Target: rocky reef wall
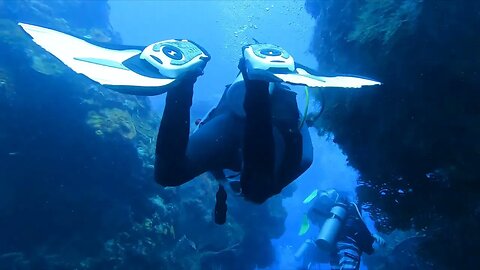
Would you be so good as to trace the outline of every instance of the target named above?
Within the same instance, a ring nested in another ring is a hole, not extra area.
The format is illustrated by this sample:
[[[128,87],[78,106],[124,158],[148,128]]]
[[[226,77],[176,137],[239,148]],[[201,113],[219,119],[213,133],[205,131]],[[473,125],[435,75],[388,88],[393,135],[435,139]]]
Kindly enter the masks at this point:
[[[357,190],[361,201],[374,215],[380,230],[390,232],[396,229],[407,230],[413,229],[427,238],[416,252],[436,269],[467,269],[475,267],[472,251],[479,249],[480,238],[477,229],[480,225],[480,173],[478,169],[480,142],[480,109],[479,74],[480,58],[477,52],[480,42],[477,31],[480,26],[480,4],[474,1],[458,3],[447,1],[421,0],[392,0],[324,1],[306,0],[306,8],[318,22],[311,48],[318,60],[319,69],[327,73],[343,73],[363,75],[377,79],[384,84],[380,87],[357,90],[331,89],[318,92],[317,98],[323,101],[326,109],[315,124],[319,132],[331,134],[348,157],[349,164],[358,170],[362,176]]]

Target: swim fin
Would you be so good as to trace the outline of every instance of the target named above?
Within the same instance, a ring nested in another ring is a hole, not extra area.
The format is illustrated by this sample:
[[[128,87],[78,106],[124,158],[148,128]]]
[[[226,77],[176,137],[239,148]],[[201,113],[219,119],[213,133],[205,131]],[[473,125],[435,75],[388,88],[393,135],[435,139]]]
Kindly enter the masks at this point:
[[[297,84],[304,85],[310,87],[325,87],[348,88],[360,88],[364,86],[368,86],[381,85],[381,82],[358,76],[329,76],[315,75],[316,72],[309,68],[299,63],[295,63],[295,72],[288,74],[275,74],[275,76],[281,79],[286,82],[293,84]]]
[[[310,227],[310,223],[308,218],[306,214],[302,217],[302,223],[300,229],[298,233],[299,236],[301,236],[308,232],[308,231]]]
[[[293,57],[284,49],[278,46],[270,44],[251,44],[243,47],[243,54],[249,79],[262,79],[274,82],[283,82],[296,85],[302,85],[310,87],[329,87],[352,88],[358,88],[365,86],[380,85],[380,82],[356,76],[336,76],[330,77],[318,75],[311,69],[294,61]]]
[[[307,204],[311,202],[318,194],[318,189],[316,189],[308,196],[306,196],[308,197],[304,199],[303,204]]]
[[[209,54],[194,43],[187,40],[168,40],[155,43],[145,47],[108,44],[96,42],[50,29],[23,23],[18,24],[32,37],[34,42],[56,57],[75,72],[84,75],[90,79],[110,89],[123,93],[137,95],[156,95],[165,93],[182,73],[194,69],[203,69],[210,58]]]

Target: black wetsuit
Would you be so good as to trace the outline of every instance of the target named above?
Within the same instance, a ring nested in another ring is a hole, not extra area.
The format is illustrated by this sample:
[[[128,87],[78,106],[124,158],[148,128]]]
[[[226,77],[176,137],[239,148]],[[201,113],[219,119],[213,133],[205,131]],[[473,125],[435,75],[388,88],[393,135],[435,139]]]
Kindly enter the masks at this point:
[[[267,81],[245,80],[246,93],[244,103],[245,117],[241,117],[229,110],[225,95],[208,118],[197,131],[190,135],[190,108],[192,103],[194,79],[182,81],[175,89],[168,91],[165,108],[158,133],[156,149],[155,174],[156,181],[163,186],[178,186],[205,172],[227,169],[240,172],[241,191],[245,198],[256,203],[261,203],[281,190],[304,172],[312,164],[313,152],[310,137],[306,126],[299,130],[299,115],[296,99],[296,94],[285,87],[280,87],[269,94]]]

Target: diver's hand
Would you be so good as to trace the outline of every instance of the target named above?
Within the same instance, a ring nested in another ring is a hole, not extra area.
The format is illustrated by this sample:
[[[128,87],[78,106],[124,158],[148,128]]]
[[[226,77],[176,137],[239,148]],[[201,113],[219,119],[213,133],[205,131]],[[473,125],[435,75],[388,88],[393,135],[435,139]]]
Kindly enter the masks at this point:
[[[380,236],[378,234],[374,234],[372,235],[373,237],[375,242],[378,246],[382,247],[386,245],[386,241]]]

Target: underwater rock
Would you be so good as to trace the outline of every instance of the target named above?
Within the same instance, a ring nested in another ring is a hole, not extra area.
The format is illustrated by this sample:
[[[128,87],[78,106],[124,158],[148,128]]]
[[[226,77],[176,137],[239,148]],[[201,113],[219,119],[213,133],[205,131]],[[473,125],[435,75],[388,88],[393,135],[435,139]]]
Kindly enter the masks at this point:
[[[58,60],[52,59],[54,58],[50,55],[42,54],[31,55],[32,63],[31,67],[36,71],[41,73],[45,75],[57,75],[61,74],[66,71],[66,69],[63,64],[61,64]]]
[[[97,113],[98,112],[93,111],[89,112],[88,117],[86,123],[96,130],[97,134],[103,135],[107,133],[109,134],[116,133],[127,139],[133,139],[136,135],[136,130],[131,116],[128,112],[121,110],[117,108],[113,108],[109,109],[104,109]]]
[[[25,269],[29,269],[29,265],[30,263],[23,253],[15,252],[10,252],[12,253],[8,253],[2,254],[0,256],[0,266],[1,266],[5,269],[21,269],[21,270]]]
[[[62,31],[68,32],[72,30],[87,32],[80,35],[82,36],[90,34],[92,38],[99,37],[98,41],[106,40],[119,41],[118,33],[114,32],[109,22],[109,6],[107,0],[89,1],[91,2],[79,1],[38,1],[34,0],[16,1],[9,1],[1,0],[0,3],[0,17],[9,18],[15,21],[25,21],[34,24],[40,24],[48,27],[52,27]],[[82,15],[78,16],[78,10],[82,10]]]
[[[386,243],[386,245],[380,248],[376,248],[376,251],[372,255],[364,257],[364,262],[368,267],[368,269],[376,270],[387,269],[395,270],[410,269],[436,269],[424,260],[421,256],[419,251],[422,244],[425,243],[426,238],[424,234],[412,230],[408,231],[402,231],[396,230],[387,235],[382,235]]]
[[[155,146],[156,134],[160,122],[160,118],[156,113],[151,110],[148,98],[130,95],[125,95],[93,84],[87,83],[83,90],[84,96],[80,97],[80,102],[85,105],[91,107],[91,111],[87,118],[86,122],[93,128],[95,133],[99,136],[104,136],[106,133],[111,135],[118,134],[124,138],[132,141],[136,148],[139,157],[142,161],[145,168],[152,170],[155,156]],[[111,109],[104,109],[107,104]]]
[[[46,75],[55,75],[63,73],[66,69],[60,62],[60,61],[44,51],[44,50],[33,44],[28,36],[26,36],[24,31],[14,21],[3,18],[0,21],[0,44],[8,47],[12,49],[21,51],[30,58],[31,67],[35,70]]]
[[[158,129],[159,121],[160,123],[160,118],[153,118],[151,122],[146,119],[141,119],[139,116],[135,115],[134,117],[136,129],[138,134],[144,137],[145,140],[151,141],[155,139],[156,139],[156,134]]]
[[[13,99],[15,95],[14,83],[11,81],[12,76],[8,74],[8,71],[0,67],[0,96],[5,98],[7,101]]]
[[[329,72],[363,74],[376,78],[384,84],[376,89],[363,89],[359,91],[339,91],[335,89],[325,89],[317,97],[324,102],[325,108],[315,125],[319,131],[330,134],[348,157],[349,164],[360,172],[361,179],[357,191],[361,201],[369,206],[380,230],[387,232],[397,229],[406,230],[413,228],[424,232],[429,239],[419,248],[426,259],[433,262],[436,269],[475,268],[469,259],[472,250],[480,249],[480,239],[474,228],[480,227],[480,220],[473,214],[480,201],[480,172],[477,165],[479,161],[480,138],[480,99],[478,69],[480,57],[476,51],[480,44],[480,39],[474,34],[480,26],[480,3],[470,2],[460,6],[443,1],[422,0],[373,1],[312,1],[307,2],[308,9],[316,19],[316,29],[311,49],[320,63],[319,69]],[[440,178],[434,175],[435,170],[443,172]]]
[[[422,9],[422,0],[409,0],[405,1],[391,0],[385,0],[381,1],[375,0],[367,0],[362,5],[359,11],[357,19],[353,24],[353,29],[348,36],[348,41],[362,43],[364,44],[379,41],[385,45],[389,44],[392,38],[412,33],[414,29],[419,15]]]
[[[104,43],[110,42],[112,41],[112,37],[107,34],[104,30],[97,28],[94,28],[90,29],[88,34],[84,35],[85,38],[100,42],[106,42]]]
[[[131,209],[144,219],[149,213],[144,212],[149,199],[155,192],[152,176],[143,170],[134,145],[128,140],[111,140],[113,134],[105,133],[103,139],[95,134],[86,122],[90,110],[96,112],[98,124],[107,130],[113,128],[100,121],[110,120],[114,122],[126,120],[127,124],[117,123],[119,131],[127,138],[134,137],[133,120],[130,113],[121,107],[116,109],[126,113],[115,111],[107,99],[101,100],[96,96],[100,92],[86,91],[86,83],[81,77],[70,72],[57,72],[56,66],[52,66],[47,54],[36,47],[14,22],[26,18],[34,24],[36,15],[43,17],[37,23],[59,29],[70,19],[51,16],[49,6],[61,3],[65,9],[71,4],[83,1],[0,1],[1,9],[0,48],[4,53],[0,59],[0,120],[2,127],[0,134],[0,148],[13,155],[0,154],[0,186],[8,188],[9,193],[17,195],[1,197],[4,204],[0,209],[0,253],[15,251],[23,255],[3,257],[0,261],[0,269],[101,269],[103,265],[109,265],[111,258],[101,257],[102,243],[133,226],[132,218],[126,212]],[[145,101],[139,101],[136,110],[142,117],[150,115],[149,107],[145,105]],[[115,105],[126,100],[116,96]],[[101,114],[101,107],[110,109]],[[90,104],[81,100],[92,100]]]
[[[24,48],[29,48],[33,49],[34,47],[25,35],[24,31],[12,20],[7,19],[3,18],[0,18],[0,44],[11,47],[19,49]]]

